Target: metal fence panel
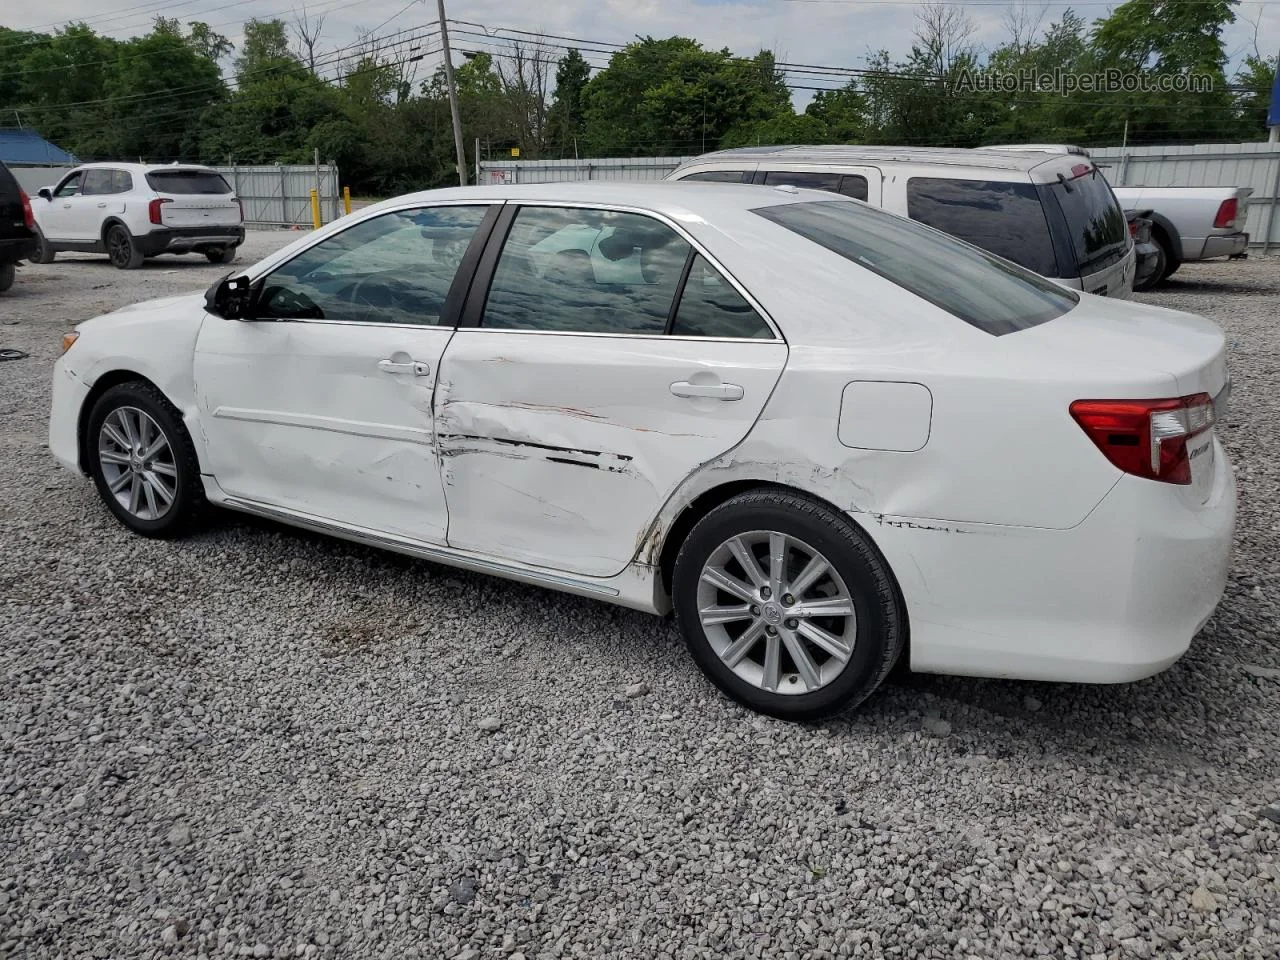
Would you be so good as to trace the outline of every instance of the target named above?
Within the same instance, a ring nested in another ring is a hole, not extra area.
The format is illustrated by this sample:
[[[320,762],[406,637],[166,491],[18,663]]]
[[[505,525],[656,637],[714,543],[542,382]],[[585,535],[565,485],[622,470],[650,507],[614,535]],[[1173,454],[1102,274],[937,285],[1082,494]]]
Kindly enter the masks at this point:
[[[243,204],[246,223],[253,225],[312,226],[310,191],[318,187],[321,201],[321,219],[325,224],[341,216],[339,174],[335,164],[303,165],[213,166],[227,179]],[[55,184],[72,166],[15,166],[10,168],[23,189],[33,196],[39,188]]]
[[[517,160],[481,161],[479,183],[486,184],[538,183],[593,180],[628,181],[659,181],[690,157],[641,157],[637,158],[612,158],[581,160]]]

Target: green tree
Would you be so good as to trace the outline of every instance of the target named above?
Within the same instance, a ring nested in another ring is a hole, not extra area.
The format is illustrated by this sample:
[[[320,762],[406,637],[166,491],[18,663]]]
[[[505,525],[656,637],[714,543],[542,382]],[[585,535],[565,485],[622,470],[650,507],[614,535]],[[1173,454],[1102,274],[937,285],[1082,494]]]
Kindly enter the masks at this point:
[[[835,90],[825,90],[817,92],[806,108],[805,115],[821,122],[827,141],[834,143],[851,143],[864,142],[867,136],[867,100],[856,79]]]
[[[551,148],[561,156],[568,156],[573,150],[576,139],[584,134],[584,93],[590,79],[590,66],[578,50],[572,49],[558,61],[556,74],[554,99],[549,112],[549,141]]]

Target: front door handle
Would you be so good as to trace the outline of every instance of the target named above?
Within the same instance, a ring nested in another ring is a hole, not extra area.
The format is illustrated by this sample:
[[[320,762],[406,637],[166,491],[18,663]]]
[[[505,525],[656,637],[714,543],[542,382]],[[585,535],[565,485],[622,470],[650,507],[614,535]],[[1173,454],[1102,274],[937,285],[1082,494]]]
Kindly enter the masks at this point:
[[[392,374],[412,375],[422,377],[429,376],[430,368],[426,362],[410,361],[400,362],[389,359],[380,359],[377,366],[381,372]]]
[[[670,390],[673,395],[684,398],[701,398],[716,399],[724,401],[734,401],[742,399],[744,395],[744,388],[740,385],[732,383],[714,383],[704,384],[685,381],[680,381],[670,384]]]

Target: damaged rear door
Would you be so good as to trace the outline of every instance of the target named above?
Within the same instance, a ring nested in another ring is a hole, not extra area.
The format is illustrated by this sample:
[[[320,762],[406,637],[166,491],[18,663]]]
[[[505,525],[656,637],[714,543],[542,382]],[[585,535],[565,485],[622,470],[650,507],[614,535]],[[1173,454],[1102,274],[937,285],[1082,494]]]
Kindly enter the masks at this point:
[[[195,350],[194,377],[207,449],[206,468],[226,493],[243,501],[277,506],[352,527],[443,544],[446,518],[432,418],[432,400],[442,355],[453,331],[483,240],[498,208],[471,203],[407,208],[368,218],[307,248],[257,281],[251,321],[206,315]]]
[[[665,221],[641,212],[552,204],[528,204],[504,211],[486,250],[460,326],[445,352],[436,397],[436,422],[447,509],[449,546],[586,576],[611,576],[625,568],[637,551],[639,539],[667,497],[690,472],[739,443],[757,419],[786,362],[787,346],[740,288]]]

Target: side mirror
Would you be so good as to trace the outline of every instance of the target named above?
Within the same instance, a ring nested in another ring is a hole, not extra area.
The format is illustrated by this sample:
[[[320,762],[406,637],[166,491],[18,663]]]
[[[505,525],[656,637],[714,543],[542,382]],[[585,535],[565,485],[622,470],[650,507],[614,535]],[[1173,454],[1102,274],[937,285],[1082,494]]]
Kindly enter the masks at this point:
[[[251,319],[253,295],[253,289],[248,277],[227,275],[214,283],[206,292],[205,301],[207,311],[227,319],[246,320]]]
[[[37,194],[40,197],[51,202],[53,197],[53,192],[51,187],[43,187],[38,189]]]

